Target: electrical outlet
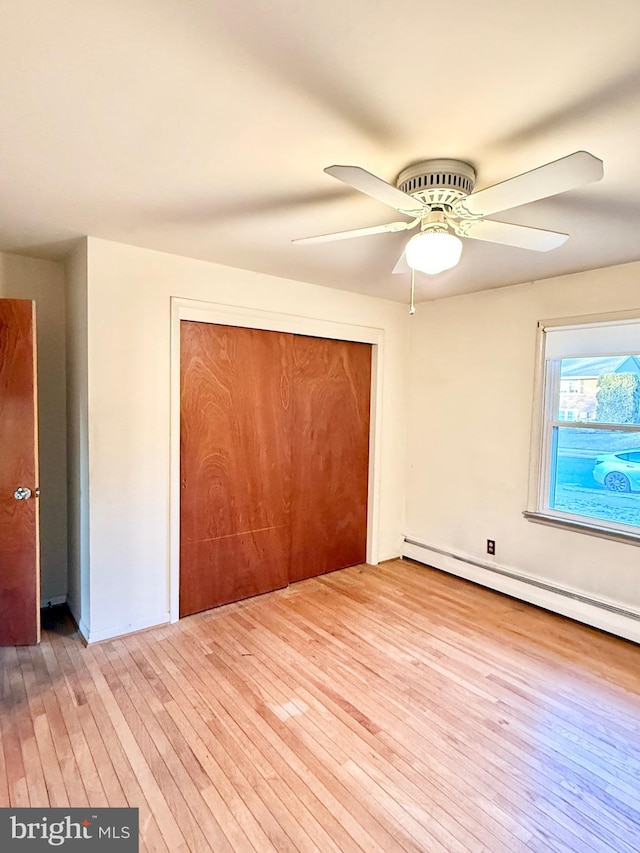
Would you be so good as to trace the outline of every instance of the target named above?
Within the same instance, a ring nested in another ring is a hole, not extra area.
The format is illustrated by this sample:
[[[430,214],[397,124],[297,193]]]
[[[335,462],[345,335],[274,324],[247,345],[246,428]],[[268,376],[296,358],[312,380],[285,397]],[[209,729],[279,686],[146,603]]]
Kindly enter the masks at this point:
[[[495,540],[488,539],[487,542],[487,553],[491,555],[495,555]]]

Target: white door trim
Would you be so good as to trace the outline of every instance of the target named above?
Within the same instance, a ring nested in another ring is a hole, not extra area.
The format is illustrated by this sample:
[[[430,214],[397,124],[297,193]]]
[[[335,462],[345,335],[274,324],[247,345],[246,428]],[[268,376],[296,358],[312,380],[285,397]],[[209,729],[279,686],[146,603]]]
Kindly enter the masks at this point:
[[[171,623],[179,619],[180,494],[180,321],[185,320],[260,329],[372,344],[370,435],[366,560],[369,564],[377,564],[380,514],[380,491],[382,403],[382,382],[384,358],[384,330],[380,328],[355,325],[308,317],[173,297],[171,301],[171,363],[170,430],[169,579],[169,606]]]

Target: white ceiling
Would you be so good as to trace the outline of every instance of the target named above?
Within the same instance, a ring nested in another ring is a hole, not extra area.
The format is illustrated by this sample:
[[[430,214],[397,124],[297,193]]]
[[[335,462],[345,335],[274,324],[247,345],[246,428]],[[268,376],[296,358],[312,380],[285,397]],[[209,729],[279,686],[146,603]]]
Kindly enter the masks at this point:
[[[398,213],[323,174],[325,165],[357,163],[392,183],[405,164],[428,158],[460,158],[475,165],[478,189],[583,148],[604,160],[604,181],[499,215],[501,219],[570,233],[565,246],[546,254],[466,240],[460,266],[437,276],[417,276],[418,300],[472,291],[640,259],[640,2],[636,0],[450,0],[442,3],[411,0],[0,0],[0,250],[60,258],[72,239],[85,234],[305,281],[405,301],[409,276],[390,274],[408,235],[388,234],[329,244],[294,246],[291,238],[394,221]]]

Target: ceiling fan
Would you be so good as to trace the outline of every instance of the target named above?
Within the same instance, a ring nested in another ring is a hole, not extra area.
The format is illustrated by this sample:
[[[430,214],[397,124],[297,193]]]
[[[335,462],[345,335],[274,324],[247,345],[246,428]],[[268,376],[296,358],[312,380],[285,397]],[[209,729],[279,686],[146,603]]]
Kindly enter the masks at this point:
[[[474,193],[476,174],[474,168],[466,162],[452,159],[437,159],[418,162],[400,172],[395,187],[359,166],[333,165],[323,170],[329,175],[397,210],[410,220],[297,239],[295,243],[312,243],[338,240],[378,234],[421,229],[407,243],[394,272],[420,271],[435,274],[455,266],[460,258],[462,247],[460,237],[474,239],[542,252],[557,248],[567,240],[569,235],[559,232],[502,222],[486,218],[496,213],[570,190],[601,179],[603,175],[603,161],[585,151],[579,151]]]

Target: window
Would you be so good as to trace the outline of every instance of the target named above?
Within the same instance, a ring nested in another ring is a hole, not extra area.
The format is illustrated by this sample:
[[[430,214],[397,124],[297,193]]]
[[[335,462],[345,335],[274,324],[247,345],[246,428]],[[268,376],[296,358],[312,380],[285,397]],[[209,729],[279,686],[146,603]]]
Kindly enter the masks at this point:
[[[543,339],[543,361],[536,427],[539,438],[534,449],[534,472],[529,516],[540,516],[557,523],[570,522],[593,532],[605,530],[640,536],[640,318],[567,325],[545,324],[541,332]]]

